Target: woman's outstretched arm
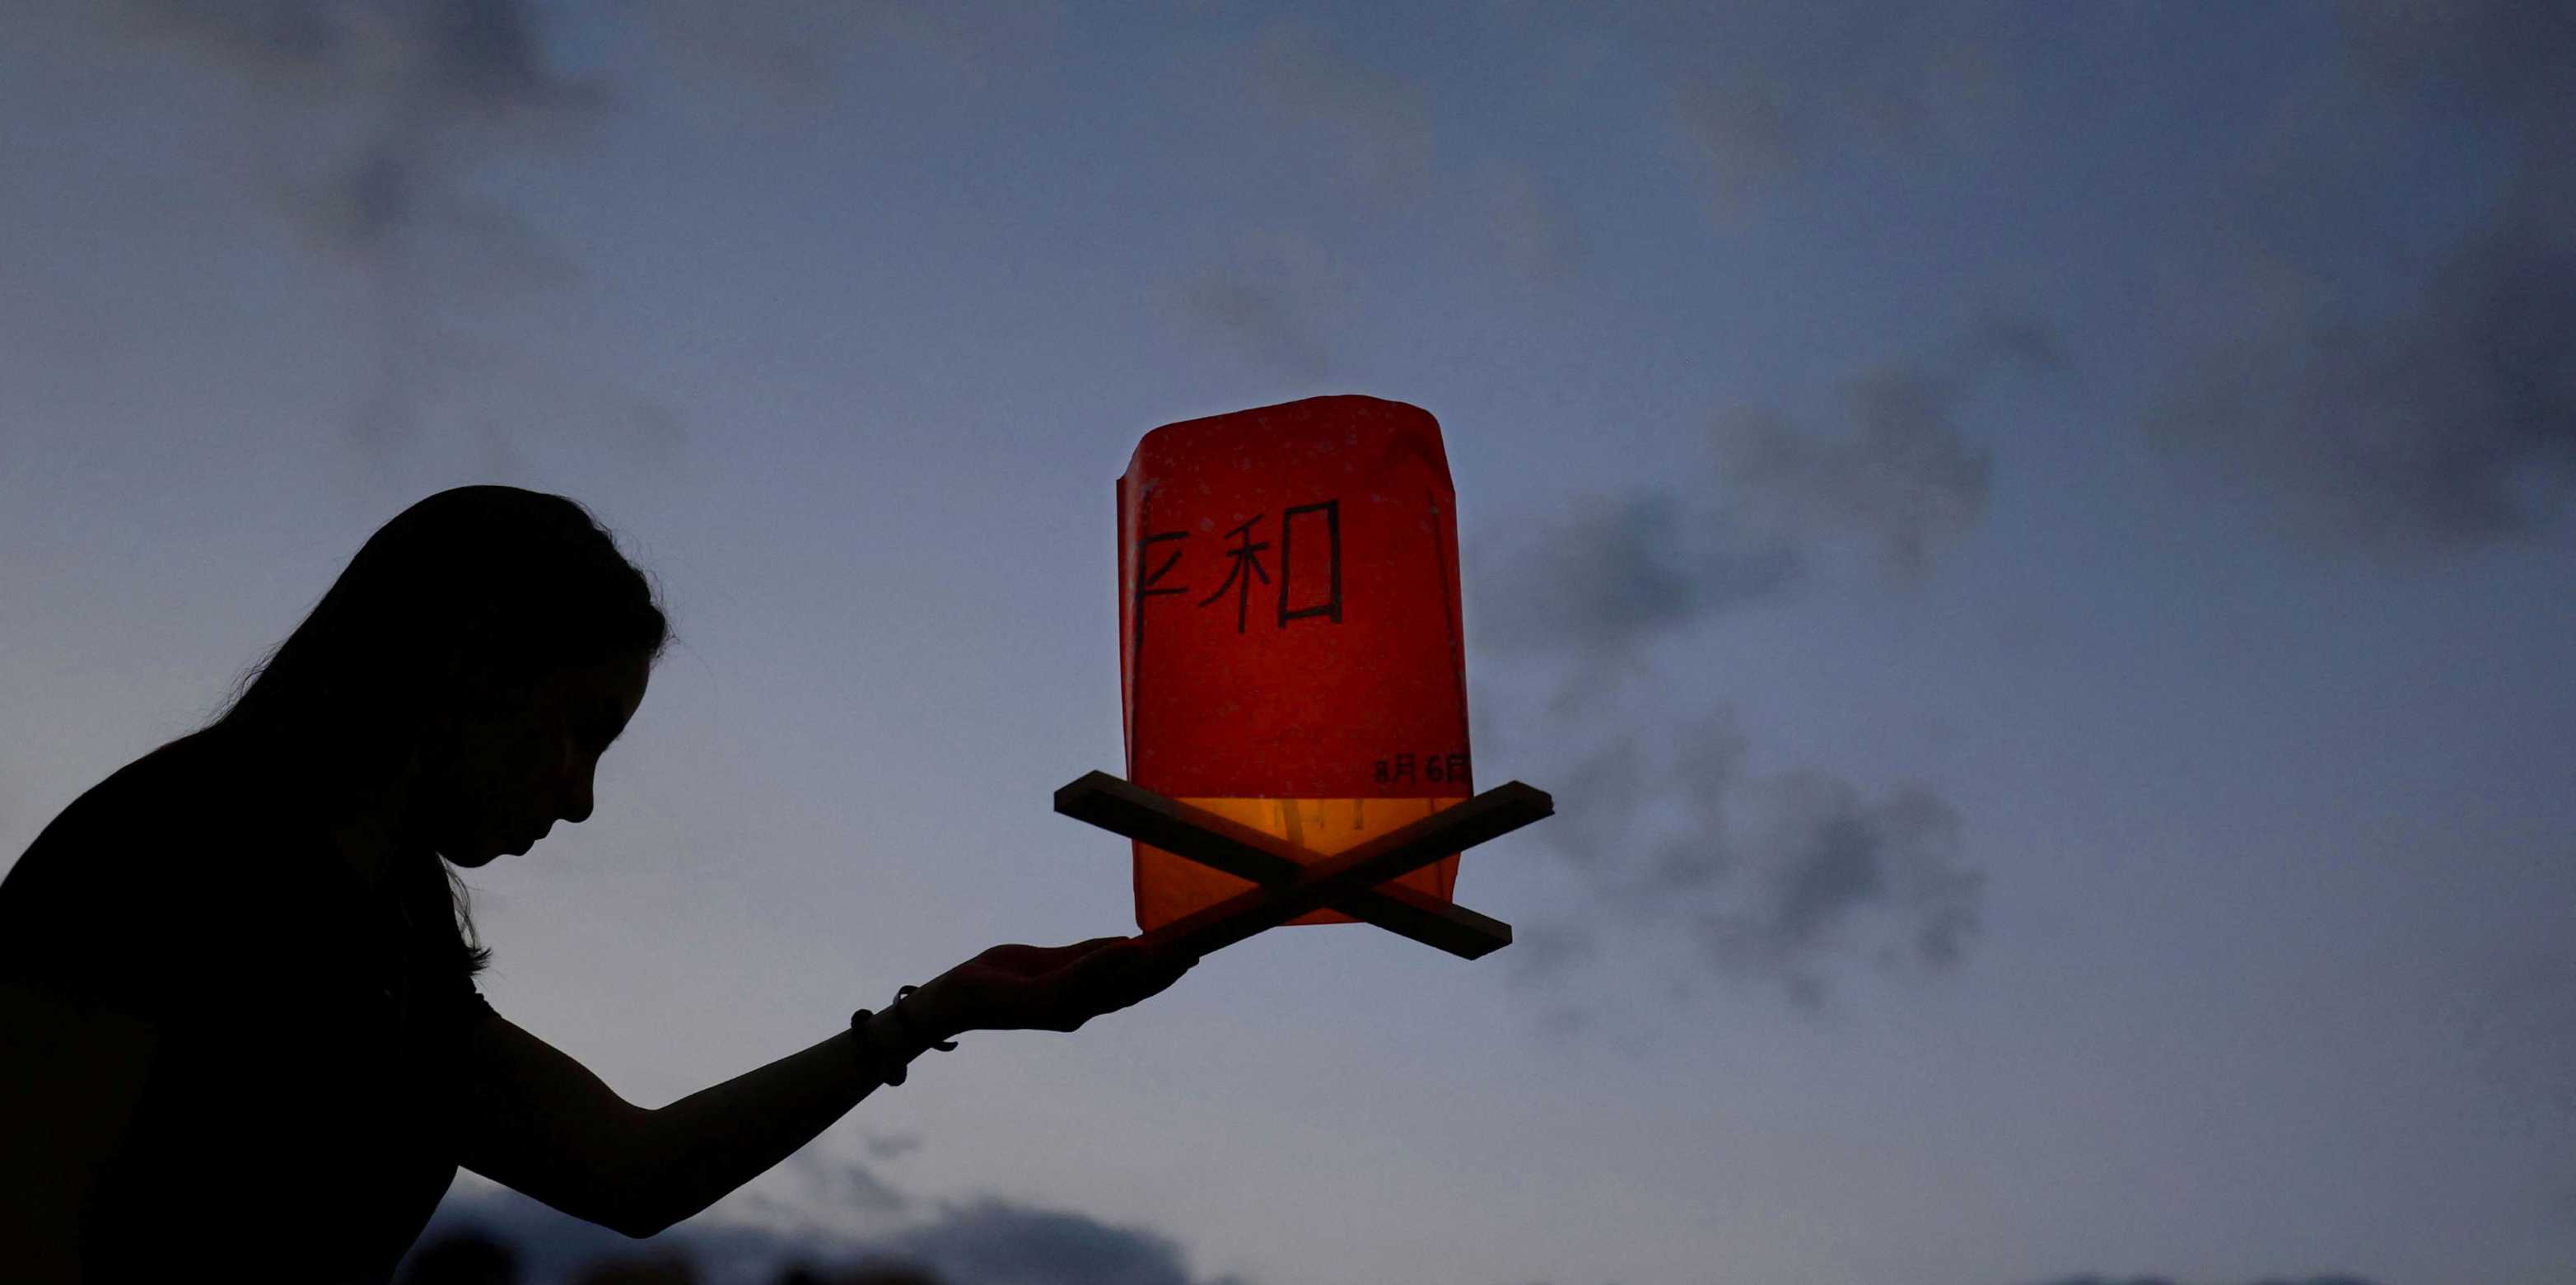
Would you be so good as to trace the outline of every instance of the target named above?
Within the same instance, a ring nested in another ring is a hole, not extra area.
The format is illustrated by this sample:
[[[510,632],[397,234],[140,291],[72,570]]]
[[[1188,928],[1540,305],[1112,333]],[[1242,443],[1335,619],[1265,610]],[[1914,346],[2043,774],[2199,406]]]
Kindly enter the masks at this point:
[[[475,1021],[465,1045],[470,1103],[459,1159],[465,1167],[575,1216],[638,1238],[682,1221],[781,1161],[830,1126],[878,1086],[873,1059],[847,1029],[798,1052],[654,1110],[628,1104],[580,1063],[501,1017]],[[972,1030],[1077,1028],[1093,1016],[1128,1006],[1171,985],[1195,960],[1156,960],[1109,937],[1060,948],[997,946],[934,980],[904,1002],[904,1016],[938,1039]]]
[[[474,1022],[466,1047],[472,1091],[459,1158],[463,1166],[577,1217],[638,1237],[650,1236],[692,1215],[780,1161],[834,1123],[878,1085],[855,1033],[845,1030],[793,1054],[655,1110],[630,1105],[578,1061],[496,1014]]]

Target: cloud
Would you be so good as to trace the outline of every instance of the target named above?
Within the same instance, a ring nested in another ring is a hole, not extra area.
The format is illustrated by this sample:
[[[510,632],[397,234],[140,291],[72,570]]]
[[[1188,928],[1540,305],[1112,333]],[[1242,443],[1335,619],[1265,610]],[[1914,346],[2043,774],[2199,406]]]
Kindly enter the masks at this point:
[[[880,1159],[895,1159],[921,1147],[923,1140],[918,1134],[905,1133],[888,1135],[869,1135],[864,1143],[870,1156]]]
[[[1873,162],[1957,148],[1974,138],[2000,105],[1982,15],[1958,6],[1910,12],[1857,4],[1776,4],[1715,6],[1647,6],[1630,15],[1631,41],[1663,64],[1672,119],[1711,183],[1715,212],[1728,219],[1812,169],[1870,150]]]
[[[1808,148],[1802,124],[1794,120],[1777,87],[1759,72],[1747,69],[1722,77],[1687,82],[1675,88],[1674,107],[1683,126],[1727,200],[1739,200],[1748,192],[1777,182],[1798,170]]]
[[[1643,489],[1620,495],[1580,498],[1562,512],[1538,517],[1490,542],[1504,574],[1484,580],[1473,620],[1486,641],[1514,649],[1624,650],[1701,618],[1778,599],[1799,581],[1804,570],[1797,551],[1788,544],[1754,535],[1717,513],[1665,491]]]
[[[701,1278],[719,1285],[750,1285],[795,1262],[836,1261],[845,1256],[846,1243],[830,1236],[720,1224],[701,1218],[677,1227],[646,1244],[554,1210],[511,1190],[499,1188],[455,1189],[450,1192],[405,1263],[400,1279],[414,1273],[414,1260],[436,1260],[448,1255],[455,1240],[468,1238],[501,1247],[530,1282],[566,1281],[588,1264],[652,1257],[686,1257]]]
[[[989,1198],[964,1205],[944,1207],[938,1219],[887,1238],[882,1244],[899,1255],[918,1260],[955,1279],[983,1285],[1188,1285],[1192,1281],[1181,1246],[1169,1238],[1142,1228],[1111,1226],[1076,1213],[1040,1209]]]
[[[1936,550],[1955,542],[1976,525],[1986,506],[1991,468],[1987,453],[1968,444],[1955,426],[1958,385],[1917,368],[1897,367],[1870,374],[1846,389],[1853,432],[1833,437],[1799,432],[1784,416],[1763,410],[1724,416],[1714,433],[1731,504],[1761,525],[1810,542],[1855,537],[1876,549],[1890,574],[1912,581],[1926,575]]]
[[[2576,153],[2564,145],[2565,121],[2576,117],[2576,14],[2551,4],[2343,5],[2335,76],[2300,82],[2282,95],[2276,127],[2247,160],[2248,177],[2211,215],[2218,233],[2189,260],[2168,312],[2191,348],[2146,426],[2151,441],[2256,495],[2287,530],[2317,544],[2395,563],[2541,537],[2558,526],[2576,483]],[[2466,128],[2494,146],[2493,196],[2464,227],[2427,246],[2390,247],[2345,225],[2429,182],[2462,189],[2462,175],[2410,172],[2407,139]]]
[[[1492,160],[1481,168],[1473,194],[1483,205],[1489,233],[1499,260],[1527,279],[1540,282],[1559,282],[1572,274],[1586,256],[1581,236],[1548,196],[1533,171],[1517,164]]]
[[[1245,45],[1243,93],[1282,126],[1303,133],[1328,150],[1332,164],[1358,181],[1363,189],[1383,196],[1410,196],[1427,187],[1433,150],[1433,130],[1425,90],[1413,79],[1362,61],[1331,36],[1303,22],[1283,20],[1264,25]]]
[[[1529,281],[1546,283],[1564,280],[1583,258],[1583,241],[1534,168],[1520,162],[1492,155],[1443,169],[1428,87],[1386,57],[1419,52],[1385,42],[1356,48],[1308,21],[1284,18],[1263,25],[1233,52],[1228,91],[1246,98],[1263,119],[1241,145],[1273,154],[1279,164],[1326,185],[1339,184],[1365,203],[1402,207],[1437,193],[1457,202],[1490,243],[1494,261]]]
[[[98,64],[101,84],[130,101],[162,102],[134,68],[161,66],[125,56],[141,49],[174,54],[246,92],[225,100],[219,124],[226,156],[242,156],[249,188],[298,232],[307,263],[337,277],[314,302],[348,312],[339,330],[364,353],[368,368],[343,418],[348,439],[378,471],[401,464],[439,428],[482,450],[482,467],[507,475],[524,470],[523,448],[536,435],[665,455],[684,437],[668,410],[615,379],[588,373],[537,339],[509,333],[514,304],[573,285],[582,273],[569,240],[489,191],[482,179],[499,162],[561,155],[604,119],[615,98],[605,83],[564,73],[553,56],[552,10],[531,0],[132,0],[87,11],[83,28],[67,28],[55,56]]]
[[[2555,526],[2576,476],[2576,241],[2556,231],[2497,226],[2455,247],[2418,291],[2407,315],[2374,323],[2344,313],[2314,281],[2288,282],[2273,301],[2232,318],[2223,340],[2199,354],[2183,387],[2149,421],[2151,439],[2255,483],[2295,530],[2311,539],[2395,559],[2532,537]]]
[[[695,0],[623,0],[615,11],[642,35],[643,75],[674,84],[691,116],[728,118],[731,124],[759,129],[810,120],[849,75],[864,74],[865,58],[884,51],[938,68],[941,80],[958,98],[973,99],[1040,71],[1060,39],[1065,10],[1054,0],[755,0],[711,6]]]
[[[1825,991],[1814,961],[1843,950],[1859,950],[1882,967],[1940,970],[1959,964],[1977,930],[1983,877],[1963,862],[1960,818],[1950,806],[1922,786],[1907,786],[1873,802],[1844,780],[1804,768],[1771,780],[1746,782],[1738,788],[1742,809],[1761,818],[1741,846],[1754,863],[1741,895],[1694,910],[1694,931],[1707,960],[1722,971],[1779,977],[1799,1002],[1814,1005]],[[1726,861],[1723,830],[1690,836],[1686,860]]]
[[[1594,931],[1566,922],[1521,923],[1515,927],[1512,947],[1504,956],[1508,976],[1516,984],[1553,976],[1596,958],[1600,952],[1600,942]]]
[[[2546,115],[2576,97],[2565,76],[2570,52],[2576,52],[2576,11],[2542,0],[2342,0],[2337,9],[2345,51],[2379,89],[2431,98],[2460,95],[2484,110],[2536,131],[2530,143],[2553,131]]]
[[[406,1265],[407,1279],[415,1279],[422,1260],[467,1265],[506,1260],[529,1281],[565,1281],[590,1268],[612,1267],[635,1279],[703,1280],[713,1285],[769,1285],[792,1269],[805,1269],[810,1279],[837,1280],[866,1268],[879,1281],[927,1279],[970,1285],[1193,1285],[1185,1250],[1176,1240],[1148,1228],[1107,1224],[1078,1212],[1040,1207],[988,1195],[964,1201],[925,1202],[888,1186],[864,1168],[801,1152],[791,1164],[803,1207],[818,1215],[787,1227],[750,1225],[701,1215],[644,1244],[560,1213],[505,1188],[452,1190]],[[927,1204],[928,1214],[865,1235],[846,1228],[881,1224],[889,1212],[919,1210]],[[1207,1285],[1241,1285],[1230,1276]]]
[[[1222,262],[1198,274],[1184,286],[1182,300],[1190,319],[1213,329],[1247,358],[1307,381],[1323,377],[1332,365],[1326,322],[1348,290],[1339,264],[1320,244],[1302,235],[1268,234],[1240,238]]]
[[[792,1154],[774,1171],[786,1180],[748,1188],[735,1197],[744,1209],[769,1225],[790,1227],[811,1235],[828,1237],[849,1230],[855,1217],[871,1225],[883,1225],[892,1218],[915,1211],[915,1200],[864,1164],[836,1157],[822,1147],[809,1147]],[[878,1151],[873,1138],[867,1146],[872,1155]]]
[[[1941,972],[1962,962],[1977,932],[1984,878],[1965,862],[1958,813],[1927,788],[1906,785],[1873,800],[1842,778],[1804,767],[1765,777],[1751,772],[1749,747],[1724,707],[1679,725],[1617,734],[1596,743],[1558,779],[1559,814],[1541,832],[1595,896],[1599,912],[1626,932],[1659,931],[1683,941],[1699,964],[1720,976],[1777,985],[1801,1007],[1822,1003],[1834,972],[1856,959],[1893,972]],[[1515,961],[1515,981],[1545,981],[1596,956],[1599,933],[1578,926],[1555,926],[1531,957]]]
[[[385,277],[395,305],[420,309],[454,273],[468,273],[483,283],[545,284],[570,272],[567,262],[525,222],[503,208],[468,196],[463,182],[480,162],[543,141],[603,101],[599,91],[555,74],[543,50],[541,12],[524,0],[385,0],[341,4],[316,0],[140,0],[131,7],[133,35],[193,50],[268,93],[277,144],[291,150],[287,183],[294,212],[319,243]]]
[[[864,1166],[849,1164],[834,1168],[827,1190],[820,1196],[823,1201],[839,1208],[867,1213],[902,1213],[911,1207],[911,1199],[876,1176]]]
[[[1681,942],[1698,965],[1721,976],[1775,984],[1805,1008],[1823,1003],[1833,973],[1859,961],[1893,972],[1943,972],[1964,960],[1978,929],[1983,879],[1965,860],[1960,815],[1928,786],[1903,784],[1877,797],[1814,767],[1757,777],[1726,705],[1691,717],[1671,707],[1653,655],[1655,645],[1714,619],[1791,599],[1839,545],[1866,549],[1892,582],[1917,582],[1981,521],[1990,497],[1992,461],[1958,423],[1969,397],[2001,373],[2055,372],[2067,363],[2054,331],[2032,318],[1982,315],[1928,355],[1884,364],[1845,385],[1843,423],[1815,431],[1770,408],[1741,408],[1716,417],[1709,474],[1575,501],[1562,510],[1479,533],[1467,606],[1477,645],[1553,667],[1557,681],[1545,710],[1560,811],[1542,833],[1597,898],[1597,920],[1556,923],[1510,974],[1520,986],[1553,981],[1601,954],[1603,940],[1644,929]],[[1650,693],[1626,718],[1601,715],[1639,692]]]
[[[539,37],[539,14],[524,0],[375,0],[353,4],[329,0],[129,0],[127,7],[142,34],[193,42],[270,82],[308,78],[338,83],[362,82],[405,91],[427,100],[422,106],[495,115],[558,103],[579,93],[548,68]]]
[[[1573,500],[1562,510],[1479,532],[1473,566],[1497,568],[1469,582],[1478,641],[1507,650],[1584,658],[1590,666],[1628,665],[1639,647],[1708,619],[1786,600],[1836,544],[1854,543],[1874,551],[1891,580],[1919,581],[1941,551],[1965,537],[1983,517],[1990,491],[1991,453],[1970,443],[1957,422],[1967,399],[2002,367],[2044,372],[2064,365],[2053,331],[2031,319],[1990,315],[1969,326],[1941,356],[1890,362],[1847,383],[1843,392],[1847,428],[1817,432],[1768,407],[1741,407],[1721,412],[1709,434],[1713,464],[1707,476]]]
[[[2069,359],[2055,331],[2037,319],[2028,316],[1989,311],[1980,315],[1967,331],[1961,365],[1973,373],[1997,364],[2019,367],[2025,373],[2048,374],[2068,369]]]

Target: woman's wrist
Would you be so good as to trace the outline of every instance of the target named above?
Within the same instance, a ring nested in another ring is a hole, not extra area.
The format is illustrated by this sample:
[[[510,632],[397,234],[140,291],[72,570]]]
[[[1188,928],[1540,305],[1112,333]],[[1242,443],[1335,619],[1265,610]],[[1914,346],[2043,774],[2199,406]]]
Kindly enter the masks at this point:
[[[859,1009],[853,1012],[849,1032],[867,1072],[885,1085],[903,1085],[908,1064],[928,1049],[954,1050],[955,1042],[942,1038],[938,1028],[924,1029],[924,1018],[912,1011],[912,996],[922,988],[905,985],[884,1010]]]
[[[871,1054],[898,1067],[908,1063],[926,1049],[927,1044],[906,1032],[902,1023],[890,1009],[873,1012],[857,1031],[860,1040]]]
[[[884,1012],[895,1019],[895,1029],[924,1047],[942,1045],[968,1030],[968,1026],[957,1022],[939,1005],[935,980],[930,986],[904,987]]]

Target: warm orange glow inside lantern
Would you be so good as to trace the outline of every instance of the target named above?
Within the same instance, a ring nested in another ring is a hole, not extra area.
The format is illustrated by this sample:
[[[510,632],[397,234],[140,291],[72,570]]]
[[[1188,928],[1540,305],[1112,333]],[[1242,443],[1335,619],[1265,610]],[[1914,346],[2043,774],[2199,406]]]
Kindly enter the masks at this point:
[[[1437,421],[1415,406],[1360,396],[1328,396],[1167,425],[1143,437],[1118,488],[1122,670],[1128,779],[1137,785],[1286,839],[1316,857],[1329,856],[1472,796],[1452,486]],[[1146,931],[1250,888],[1249,882],[1139,842],[1135,846],[1136,922]],[[1451,899],[1458,859],[1455,853],[1393,881],[1444,902]],[[1350,916],[1326,908],[1290,923],[1351,923]]]

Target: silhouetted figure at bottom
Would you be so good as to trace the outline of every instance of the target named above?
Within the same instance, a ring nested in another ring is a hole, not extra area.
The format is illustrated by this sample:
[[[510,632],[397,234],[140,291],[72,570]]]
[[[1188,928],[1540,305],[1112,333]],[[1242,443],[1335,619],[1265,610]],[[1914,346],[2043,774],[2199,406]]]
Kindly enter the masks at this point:
[[[464,487],[425,498],[380,529],[214,723],[148,753],[81,795],[45,828],[0,885],[0,1247],[12,1281],[149,1281],[197,1276],[208,1263],[245,1264],[263,1281],[385,1281],[463,1166],[580,1218],[641,1238],[692,1215],[800,1148],[931,1045],[976,1029],[1070,1029],[1163,990],[1196,961],[1158,958],[1129,939],[993,947],[806,1049],[655,1110],[631,1106],[570,1057],[492,1011],[470,980],[485,961],[449,866],[476,868],[590,816],[595,763],[635,713],[668,633],[648,583],[578,504],[508,487]]]

